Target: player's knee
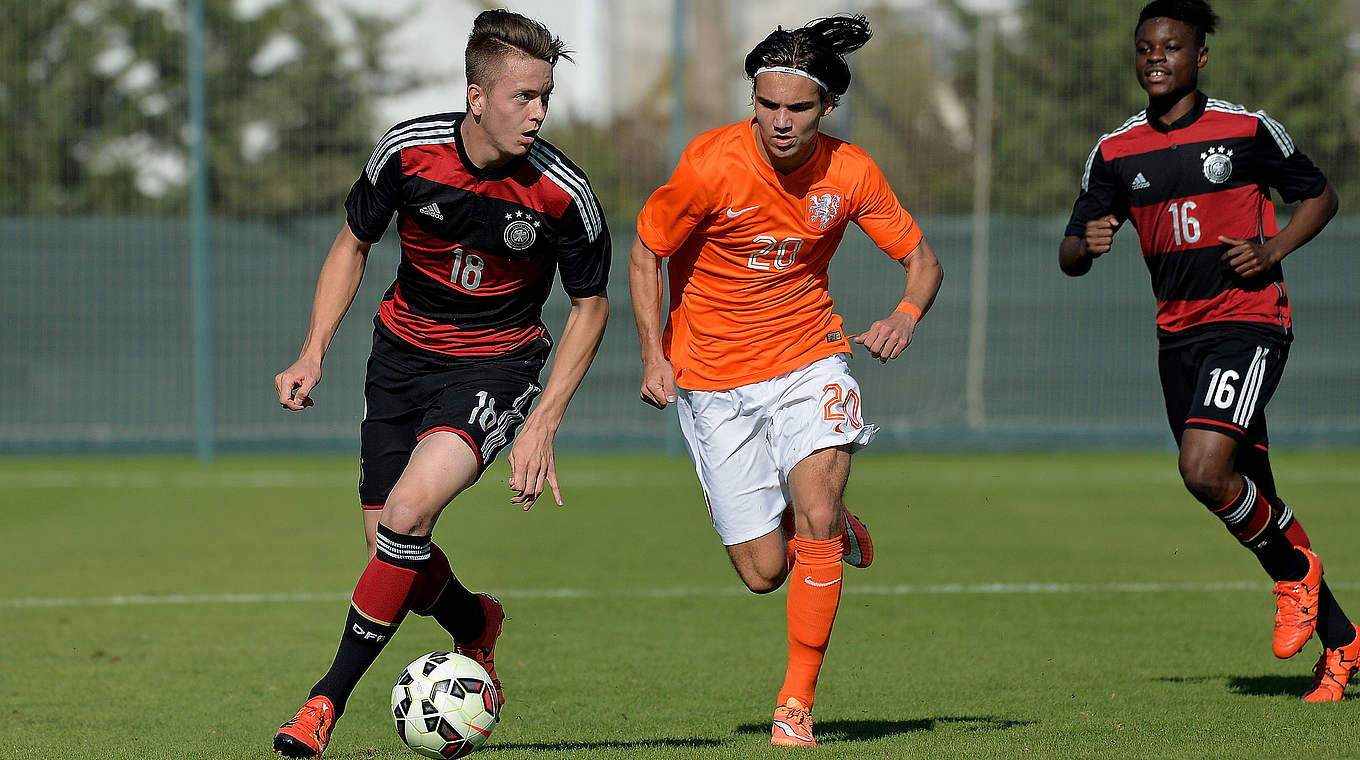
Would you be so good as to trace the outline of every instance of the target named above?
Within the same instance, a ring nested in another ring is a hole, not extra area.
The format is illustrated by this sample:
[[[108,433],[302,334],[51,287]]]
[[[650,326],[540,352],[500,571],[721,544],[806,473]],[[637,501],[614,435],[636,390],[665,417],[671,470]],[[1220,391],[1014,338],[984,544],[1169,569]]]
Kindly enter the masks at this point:
[[[831,502],[819,504],[814,503],[799,507],[799,516],[797,522],[797,535],[816,540],[827,540],[839,536],[843,530],[842,508],[838,504]]]
[[[787,561],[782,560],[777,563],[773,561],[764,564],[754,563],[745,565],[737,570],[741,579],[750,591],[757,594],[767,594],[777,590],[782,586],[788,573]]]
[[[1182,452],[1179,462],[1180,475],[1187,490],[1203,503],[1211,507],[1219,507],[1233,497],[1231,469],[1223,466],[1216,460],[1208,457],[1195,456],[1192,452]]]
[[[398,499],[390,499],[382,511],[381,523],[391,530],[404,535],[429,535],[432,531],[435,516],[421,506]]]
[[[742,576],[742,580],[749,590],[757,594],[769,594],[779,589],[783,584],[787,572],[781,572],[774,576],[770,576],[762,574],[748,574]]]

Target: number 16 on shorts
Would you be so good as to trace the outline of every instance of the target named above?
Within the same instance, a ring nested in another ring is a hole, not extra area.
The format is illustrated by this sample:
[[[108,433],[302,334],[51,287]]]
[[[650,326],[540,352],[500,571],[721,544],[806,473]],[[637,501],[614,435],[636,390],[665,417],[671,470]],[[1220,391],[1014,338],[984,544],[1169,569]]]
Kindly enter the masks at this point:
[[[1242,352],[1235,361],[1228,357],[1219,356],[1220,361],[1205,362],[1201,367],[1188,423],[1195,427],[1209,427],[1221,429],[1225,432],[1243,434],[1263,423],[1265,406],[1278,384],[1283,366],[1283,358],[1269,346],[1252,346],[1250,352]]]

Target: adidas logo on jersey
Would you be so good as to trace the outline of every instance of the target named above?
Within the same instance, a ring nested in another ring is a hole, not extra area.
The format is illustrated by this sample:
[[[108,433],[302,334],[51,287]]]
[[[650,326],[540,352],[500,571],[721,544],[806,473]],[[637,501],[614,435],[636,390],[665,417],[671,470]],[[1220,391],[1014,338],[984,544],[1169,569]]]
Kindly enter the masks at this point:
[[[443,221],[444,217],[437,204],[432,202],[419,209],[420,212],[437,220]]]
[[[1150,187],[1150,183],[1140,171],[1132,182],[1131,185],[1131,189],[1138,190],[1146,189]]]

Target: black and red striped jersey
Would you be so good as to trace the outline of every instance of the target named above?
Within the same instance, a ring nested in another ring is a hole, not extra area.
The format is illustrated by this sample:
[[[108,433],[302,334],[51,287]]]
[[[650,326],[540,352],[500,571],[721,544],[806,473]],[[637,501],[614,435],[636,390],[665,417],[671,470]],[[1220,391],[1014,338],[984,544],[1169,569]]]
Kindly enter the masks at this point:
[[[540,314],[550,292],[555,270],[560,269],[564,291],[574,297],[591,297],[606,290],[612,246],[601,207],[583,172],[548,142],[538,138],[525,156],[493,169],[480,170],[467,158],[459,131],[464,113],[446,113],[413,119],[394,126],[383,136],[345,202],[348,226],[360,241],[378,242],[395,212],[401,252],[397,274],[374,317],[377,328],[410,345],[451,357],[497,357],[547,336]]]
[[[1249,112],[1243,107],[1198,94],[1194,109],[1169,126],[1143,112],[1099,140],[1086,163],[1081,186],[1065,235],[1084,236],[1086,222],[1110,214],[1134,224],[1158,304],[1156,322],[1160,334],[1166,337],[1200,325],[1223,322],[1251,322],[1285,332],[1291,328],[1290,308],[1280,266],[1260,278],[1243,279],[1219,260],[1226,248],[1218,236],[1263,241],[1277,234],[1278,228],[1268,188],[1273,187],[1287,203],[1321,195],[1328,183],[1323,173],[1297,149],[1285,128],[1261,111]]]

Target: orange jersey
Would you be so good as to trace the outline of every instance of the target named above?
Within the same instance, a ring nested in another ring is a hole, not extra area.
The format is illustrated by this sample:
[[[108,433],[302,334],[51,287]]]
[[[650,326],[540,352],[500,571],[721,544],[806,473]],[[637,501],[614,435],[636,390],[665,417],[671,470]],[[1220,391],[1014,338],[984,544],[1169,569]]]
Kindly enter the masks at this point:
[[[878,167],[861,148],[821,133],[812,157],[793,173],[781,175],[760,156],[751,120],[705,132],[688,144],[669,182],[653,193],[636,220],[639,238],[655,255],[668,258],[670,308],[662,342],[679,386],[689,390],[723,390],[775,377],[829,355],[851,351],[834,310],[828,286],[828,265],[851,220],[890,256],[899,261],[918,246],[923,238],[911,215],[901,206]]]

